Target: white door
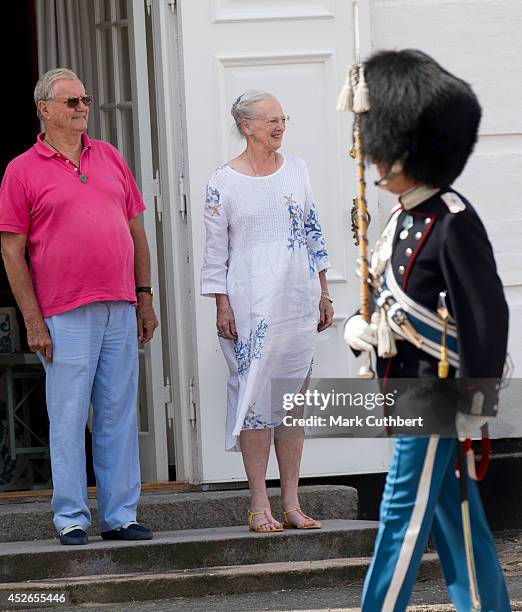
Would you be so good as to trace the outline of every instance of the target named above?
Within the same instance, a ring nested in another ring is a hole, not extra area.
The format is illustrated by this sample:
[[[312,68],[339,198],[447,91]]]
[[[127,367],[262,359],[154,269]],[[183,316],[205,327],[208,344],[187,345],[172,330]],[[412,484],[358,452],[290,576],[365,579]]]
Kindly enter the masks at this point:
[[[345,65],[352,62],[352,25],[351,2],[343,0],[209,0],[202,2],[182,0],[178,3],[182,28],[188,164],[195,300],[197,365],[198,427],[201,458],[201,480],[205,482],[245,479],[241,458],[238,453],[224,453],[224,438],[227,370],[215,335],[215,301],[197,296],[204,238],[203,207],[206,181],[214,169],[241,151],[242,143],[236,137],[229,108],[239,94],[251,87],[272,91],[282,103],[291,120],[285,136],[284,151],[305,159],[309,166],[312,184],[333,267],[328,275],[331,292],[335,301],[336,315],[333,327],[320,335],[317,342],[315,377],[344,377],[356,375],[357,366],[343,342],[342,323],[357,308],[358,286],[354,272],[356,252],[351,239],[349,213],[355,190],[355,167],[346,154],[350,145],[351,117],[335,112],[337,93],[344,79]],[[386,469],[390,445],[385,440],[311,439],[306,442],[302,465],[302,476],[372,472]],[[364,12],[362,29],[369,32],[369,16]],[[269,467],[269,477],[278,477],[273,461]]]
[[[152,165],[151,136],[144,0],[96,0],[93,4],[96,41],[96,54],[98,101],[96,111],[99,115],[100,137],[113,143],[126,159],[136,178],[147,208],[142,220],[147,234],[151,255],[152,283],[155,288],[159,288],[156,235],[156,218],[154,196],[155,188]],[[166,403],[169,399],[163,375],[163,363],[161,337],[157,331],[153,340],[139,350],[140,380],[138,403],[140,456],[142,477],[144,481],[168,481],[168,466],[166,432]],[[154,302],[157,317],[161,320],[160,303],[156,295]]]

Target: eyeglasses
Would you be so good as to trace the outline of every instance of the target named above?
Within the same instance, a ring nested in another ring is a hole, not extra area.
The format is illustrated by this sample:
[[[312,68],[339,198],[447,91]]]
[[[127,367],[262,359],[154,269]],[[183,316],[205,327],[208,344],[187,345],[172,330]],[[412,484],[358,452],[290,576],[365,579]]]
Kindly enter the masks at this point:
[[[256,118],[260,121],[263,121],[267,127],[273,128],[277,127],[281,122],[283,126],[286,126],[286,123],[290,121],[290,117],[287,115],[283,115],[285,116],[276,117],[272,117],[264,119],[262,118]]]
[[[86,95],[81,97],[69,97],[65,99],[46,99],[43,101],[52,102],[58,102],[66,104],[68,108],[73,109],[79,108],[80,102],[86,106],[90,106],[93,101],[93,95]]]

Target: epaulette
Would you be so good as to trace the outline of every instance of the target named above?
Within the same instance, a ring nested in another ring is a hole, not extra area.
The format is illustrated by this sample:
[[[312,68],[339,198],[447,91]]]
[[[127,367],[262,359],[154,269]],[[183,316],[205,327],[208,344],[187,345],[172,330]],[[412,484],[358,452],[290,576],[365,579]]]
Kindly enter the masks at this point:
[[[466,204],[462,200],[456,193],[452,192],[446,192],[440,196],[442,200],[446,205],[448,209],[451,213],[458,213],[464,211],[466,208]]]

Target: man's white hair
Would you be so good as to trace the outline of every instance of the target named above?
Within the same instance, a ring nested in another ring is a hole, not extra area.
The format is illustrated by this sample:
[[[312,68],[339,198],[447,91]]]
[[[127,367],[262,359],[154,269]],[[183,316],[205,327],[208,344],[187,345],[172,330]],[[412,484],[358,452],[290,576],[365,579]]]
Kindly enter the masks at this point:
[[[232,106],[231,113],[234,119],[237,128],[240,135],[244,137],[244,135],[241,125],[241,121],[245,119],[254,119],[255,115],[252,108],[254,104],[267,100],[276,99],[274,95],[268,92],[253,89],[245,92],[238,97]]]
[[[76,73],[66,68],[57,68],[48,71],[40,77],[35,87],[34,94],[34,99],[36,106],[38,118],[43,119],[38,107],[38,102],[41,100],[46,100],[52,98],[54,83],[59,80],[64,79],[80,80]]]

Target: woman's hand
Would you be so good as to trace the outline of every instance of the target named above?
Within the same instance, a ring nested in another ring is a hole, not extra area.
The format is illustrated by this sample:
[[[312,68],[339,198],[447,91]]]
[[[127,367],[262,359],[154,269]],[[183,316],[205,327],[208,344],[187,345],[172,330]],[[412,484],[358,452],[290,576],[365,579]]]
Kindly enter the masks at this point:
[[[227,294],[216,294],[217,319],[216,324],[218,336],[222,337],[226,339],[233,340],[237,338],[237,335],[234,316]]]
[[[333,321],[334,311],[332,304],[327,298],[321,297],[319,305],[320,319],[317,327],[317,331],[321,332],[331,326]]]

